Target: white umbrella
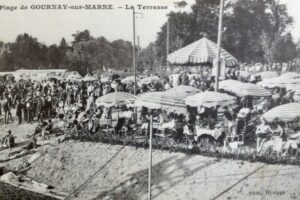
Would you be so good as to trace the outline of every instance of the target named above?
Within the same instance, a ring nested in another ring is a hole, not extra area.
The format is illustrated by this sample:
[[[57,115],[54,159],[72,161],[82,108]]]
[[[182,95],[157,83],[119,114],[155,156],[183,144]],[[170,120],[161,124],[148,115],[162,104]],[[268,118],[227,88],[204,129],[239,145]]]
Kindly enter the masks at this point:
[[[200,106],[209,107],[213,107],[218,105],[223,106],[227,106],[233,104],[235,97],[225,94],[217,92],[207,91],[206,92],[198,93],[194,95],[186,97],[185,99],[185,103],[190,106],[196,107]]]
[[[292,121],[299,117],[300,117],[300,104],[298,103],[289,103],[287,104],[281,105],[274,108],[270,110],[263,114],[263,118],[267,120],[268,121],[272,121],[277,118],[280,120],[287,121]]]
[[[185,114],[187,112],[186,107],[182,99],[179,99],[167,94],[166,92],[151,92],[147,93],[144,93],[137,97],[135,102],[135,106],[140,107],[146,107],[150,109],[160,109],[169,112],[181,113]]]
[[[126,84],[130,83],[134,83],[134,76],[129,76],[121,80],[122,83]],[[140,80],[137,76],[136,79],[136,81],[139,81]]]
[[[186,97],[194,94],[200,92],[200,90],[191,86],[179,85],[181,86],[177,86],[165,91],[166,93],[166,94],[170,95],[179,99],[184,99]]]
[[[300,74],[296,72],[285,72],[287,73],[283,73],[280,77],[290,78],[291,79],[300,78]]]
[[[95,81],[97,80],[97,78],[90,74],[88,74],[83,78],[81,79],[86,82]]]
[[[216,57],[217,47],[216,43],[213,42],[205,37],[188,45],[168,55],[168,58],[167,58],[170,63],[177,64],[181,64],[192,63],[196,64],[205,63],[212,63],[215,61]],[[236,58],[235,58],[225,50],[221,48],[220,56],[221,60],[225,62],[227,67],[228,66],[233,66],[237,64],[238,62]]]
[[[244,78],[248,78],[251,74],[249,72],[243,71],[239,71],[239,75]]]
[[[286,87],[287,85],[294,84],[300,84],[300,78],[292,78],[287,75],[283,75],[281,76],[264,80],[257,83],[259,85],[265,87],[273,88],[274,87]]]
[[[262,80],[273,78],[278,77],[278,76],[277,72],[271,71],[266,71],[258,73],[256,75],[261,77]]]
[[[234,80],[227,80],[219,82],[221,83],[219,87],[227,91],[228,91],[232,92],[241,97],[248,96],[254,96],[261,97],[270,96],[271,94],[271,93],[262,87],[258,85],[249,83],[244,83]]]
[[[152,82],[157,82],[161,79],[157,76],[149,76],[151,77],[147,77],[143,79],[138,82],[138,85],[146,84],[150,84]]]
[[[120,106],[134,102],[134,101],[136,97],[133,95],[129,93],[121,92],[115,92],[102,96],[98,98],[97,97],[96,104],[98,106],[104,106],[109,107],[116,106]]]
[[[82,77],[80,74],[76,73],[77,74],[72,74],[67,77],[66,79],[68,80],[75,81],[79,81]]]

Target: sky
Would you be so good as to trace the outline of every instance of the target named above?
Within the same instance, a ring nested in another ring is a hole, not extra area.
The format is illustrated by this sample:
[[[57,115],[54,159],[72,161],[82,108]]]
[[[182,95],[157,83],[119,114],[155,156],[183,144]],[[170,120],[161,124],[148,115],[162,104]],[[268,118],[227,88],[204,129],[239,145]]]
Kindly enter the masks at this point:
[[[27,6],[28,10],[17,10],[13,11],[0,9],[0,26],[2,30],[0,33],[0,41],[9,42],[13,42],[18,34],[23,33],[27,33],[39,39],[39,41],[48,45],[60,43],[62,37],[66,38],[67,42],[73,41],[72,34],[82,30],[88,29],[93,37],[103,36],[111,41],[118,39],[133,40],[132,15],[132,10],[124,8],[128,6],[141,4],[147,6],[168,6],[167,10],[142,10],[136,9],[136,12],[141,13],[136,15],[136,35],[140,36],[140,46],[145,47],[151,42],[155,41],[157,34],[160,30],[161,26],[166,22],[168,12],[173,11],[189,11],[191,6],[195,0],[185,0],[189,5],[184,9],[175,8],[174,3],[182,0],[13,0],[0,0],[0,6],[16,6],[20,8],[21,5]],[[54,5],[52,4],[83,5],[90,4],[94,5],[105,4],[113,4],[116,9],[110,10],[53,10],[31,9],[30,6],[43,5]],[[300,11],[299,13],[300,4],[300,0],[279,0],[287,4],[290,15],[294,17],[295,22],[291,30],[295,40],[300,39]]]

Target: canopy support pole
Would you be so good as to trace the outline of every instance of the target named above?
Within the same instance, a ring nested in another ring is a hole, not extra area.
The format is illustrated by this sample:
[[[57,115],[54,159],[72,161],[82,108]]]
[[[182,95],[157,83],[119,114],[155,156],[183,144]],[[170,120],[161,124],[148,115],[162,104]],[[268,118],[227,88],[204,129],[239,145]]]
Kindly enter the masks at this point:
[[[134,95],[136,95],[136,43],[135,40],[136,42],[135,30],[136,32],[135,27],[135,13],[136,15],[134,7],[132,8],[133,12],[133,64],[134,80]]]
[[[148,180],[148,200],[151,200],[151,184],[152,168],[152,142],[153,126],[153,116],[151,112],[150,119],[150,126],[149,143],[149,163]]]
[[[224,0],[221,0],[220,3],[220,9],[219,18],[218,31],[217,48],[217,59],[216,57],[217,63],[216,62],[217,66],[215,81],[215,91],[217,92],[219,88],[219,84],[220,68],[220,55],[221,45],[221,41],[223,29],[223,14]]]

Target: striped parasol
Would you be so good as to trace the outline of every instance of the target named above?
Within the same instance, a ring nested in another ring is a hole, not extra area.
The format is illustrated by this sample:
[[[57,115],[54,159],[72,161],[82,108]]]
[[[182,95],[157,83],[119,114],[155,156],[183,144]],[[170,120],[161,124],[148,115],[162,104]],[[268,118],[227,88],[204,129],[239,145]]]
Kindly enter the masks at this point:
[[[266,71],[258,73],[256,75],[261,77],[262,80],[273,78],[278,77],[278,76],[277,72],[271,71]]]
[[[191,63],[195,64],[208,63],[213,63],[216,59],[217,45],[213,42],[205,37],[201,39],[176,51],[168,55],[168,61],[173,64],[184,64]],[[237,64],[238,62],[236,58],[235,58],[225,50],[221,48],[220,56],[221,60],[222,61],[226,63],[226,66],[233,66]]]
[[[264,80],[257,83],[259,85],[265,87],[273,88],[274,87],[286,87],[287,85],[294,84],[300,84],[300,78],[291,78],[290,76],[286,75],[281,75],[281,76]]]
[[[200,90],[191,86],[179,85],[181,86],[177,86],[166,91],[164,92],[168,95],[175,97],[179,99],[184,99],[186,97],[197,93],[201,91]]]
[[[140,107],[146,107],[150,109],[160,109],[168,112],[172,112],[186,114],[187,110],[185,105],[182,99],[176,98],[170,95],[169,95],[165,92],[150,92],[148,93],[144,93],[137,97],[135,102],[135,106]]]
[[[288,91],[292,91],[294,94],[299,95],[300,95],[300,84],[290,84],[286,86],[286,90]]]
[[[134,102],[134,101],[136,97],[133,95],[129,93],[121,92],[115,92],[99,97],[96,101],[96,105],[99,106],[104,106],[109,107],[116,106],[120,106]]]
[[[298,103],[290,103],[282,105],[281,105],[274,108],[270,110],[263,114],[263,118],[266,120],[270,122],[277,118],[277,119],[285,121],[292,121],[299,117],[300,117],[300,104]]]
[[[283,73],[280,77],[289,78],[291,79],[300,78],[300,74],[296,72],[285,72],[287,73]]]
[[[88,82],[96,81],[98,79],[91,74],[85,74],[87,75],[83,78],[82,79],[83,81]]]
[[[247,96],[253,96],[260,97],[271,96],[271,93],[262,87],[258,85],[249,83],[244,83],[234,80],[226,80],[220,82],[220,86],[219,87],[227,91],[234,93],[238,96],[242,97]]]
[[[159,81],[161,79],[157,76],[149,76],[151,77],[147,77],[143,79],[138,82],[138,85],[149,84],[152,82],[156,82],[155,83]]]
[[[239,71],[239,75],[244,78],[248,78],[251,74],[249,72],[245,71]]]
[[[218,105],[222,106],[226,106],[231,105],[234,103],[235,97],[225,94],[217,92],[207,91],[204,92],[195,94],[196,95],[189,96],[186,98],[185,99],[185,103],[190,106],[196,107],[200,106],[209,107],[213,107]]]
[[[134,83],[134,76],[129,76],[125,78],[120,81],[125,84]],[[136,77],[136,81],[139,81],[139,79],[140,78]]]

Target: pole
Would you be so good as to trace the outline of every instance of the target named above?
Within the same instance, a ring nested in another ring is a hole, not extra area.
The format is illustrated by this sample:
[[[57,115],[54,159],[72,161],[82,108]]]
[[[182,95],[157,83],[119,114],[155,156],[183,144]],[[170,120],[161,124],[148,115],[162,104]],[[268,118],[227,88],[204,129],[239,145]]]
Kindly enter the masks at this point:
[[[137,66],[138,70],[139,68],[139,66],[140,62],[139,64],[140,58],[140,36],[137,36],[137,60],[136,58],[137,62],[136,60]]]
[[[149,163],[148,180],[148,200],[151,200],[151,184],[152,168],[152,142],[153,126],[153,116],[151,112],[150,119],[150,126],[149,143]]]
[[[136,38],[135,33],[135,13],[136,15],[134,8],[132,9],[133,11],[133,62],[134,78],[134,95],[136,95],[136,58],[135,43]]]
[[[220,67],[220,55],[221,43],[223,24],[223,14],[224,0],[221,0],[220,3],[220,9],[219,18],[218,31],[217,48],[217,60],[216,58],[217,64],[217,71],[215,79],[215,91],[217,92],[219,88],[219,83]]]
[[[167,19],[167,31],[166,46],[166,62],[167,70],[169,68],[169,64],[167,59],[169,54],[169,16]]]

